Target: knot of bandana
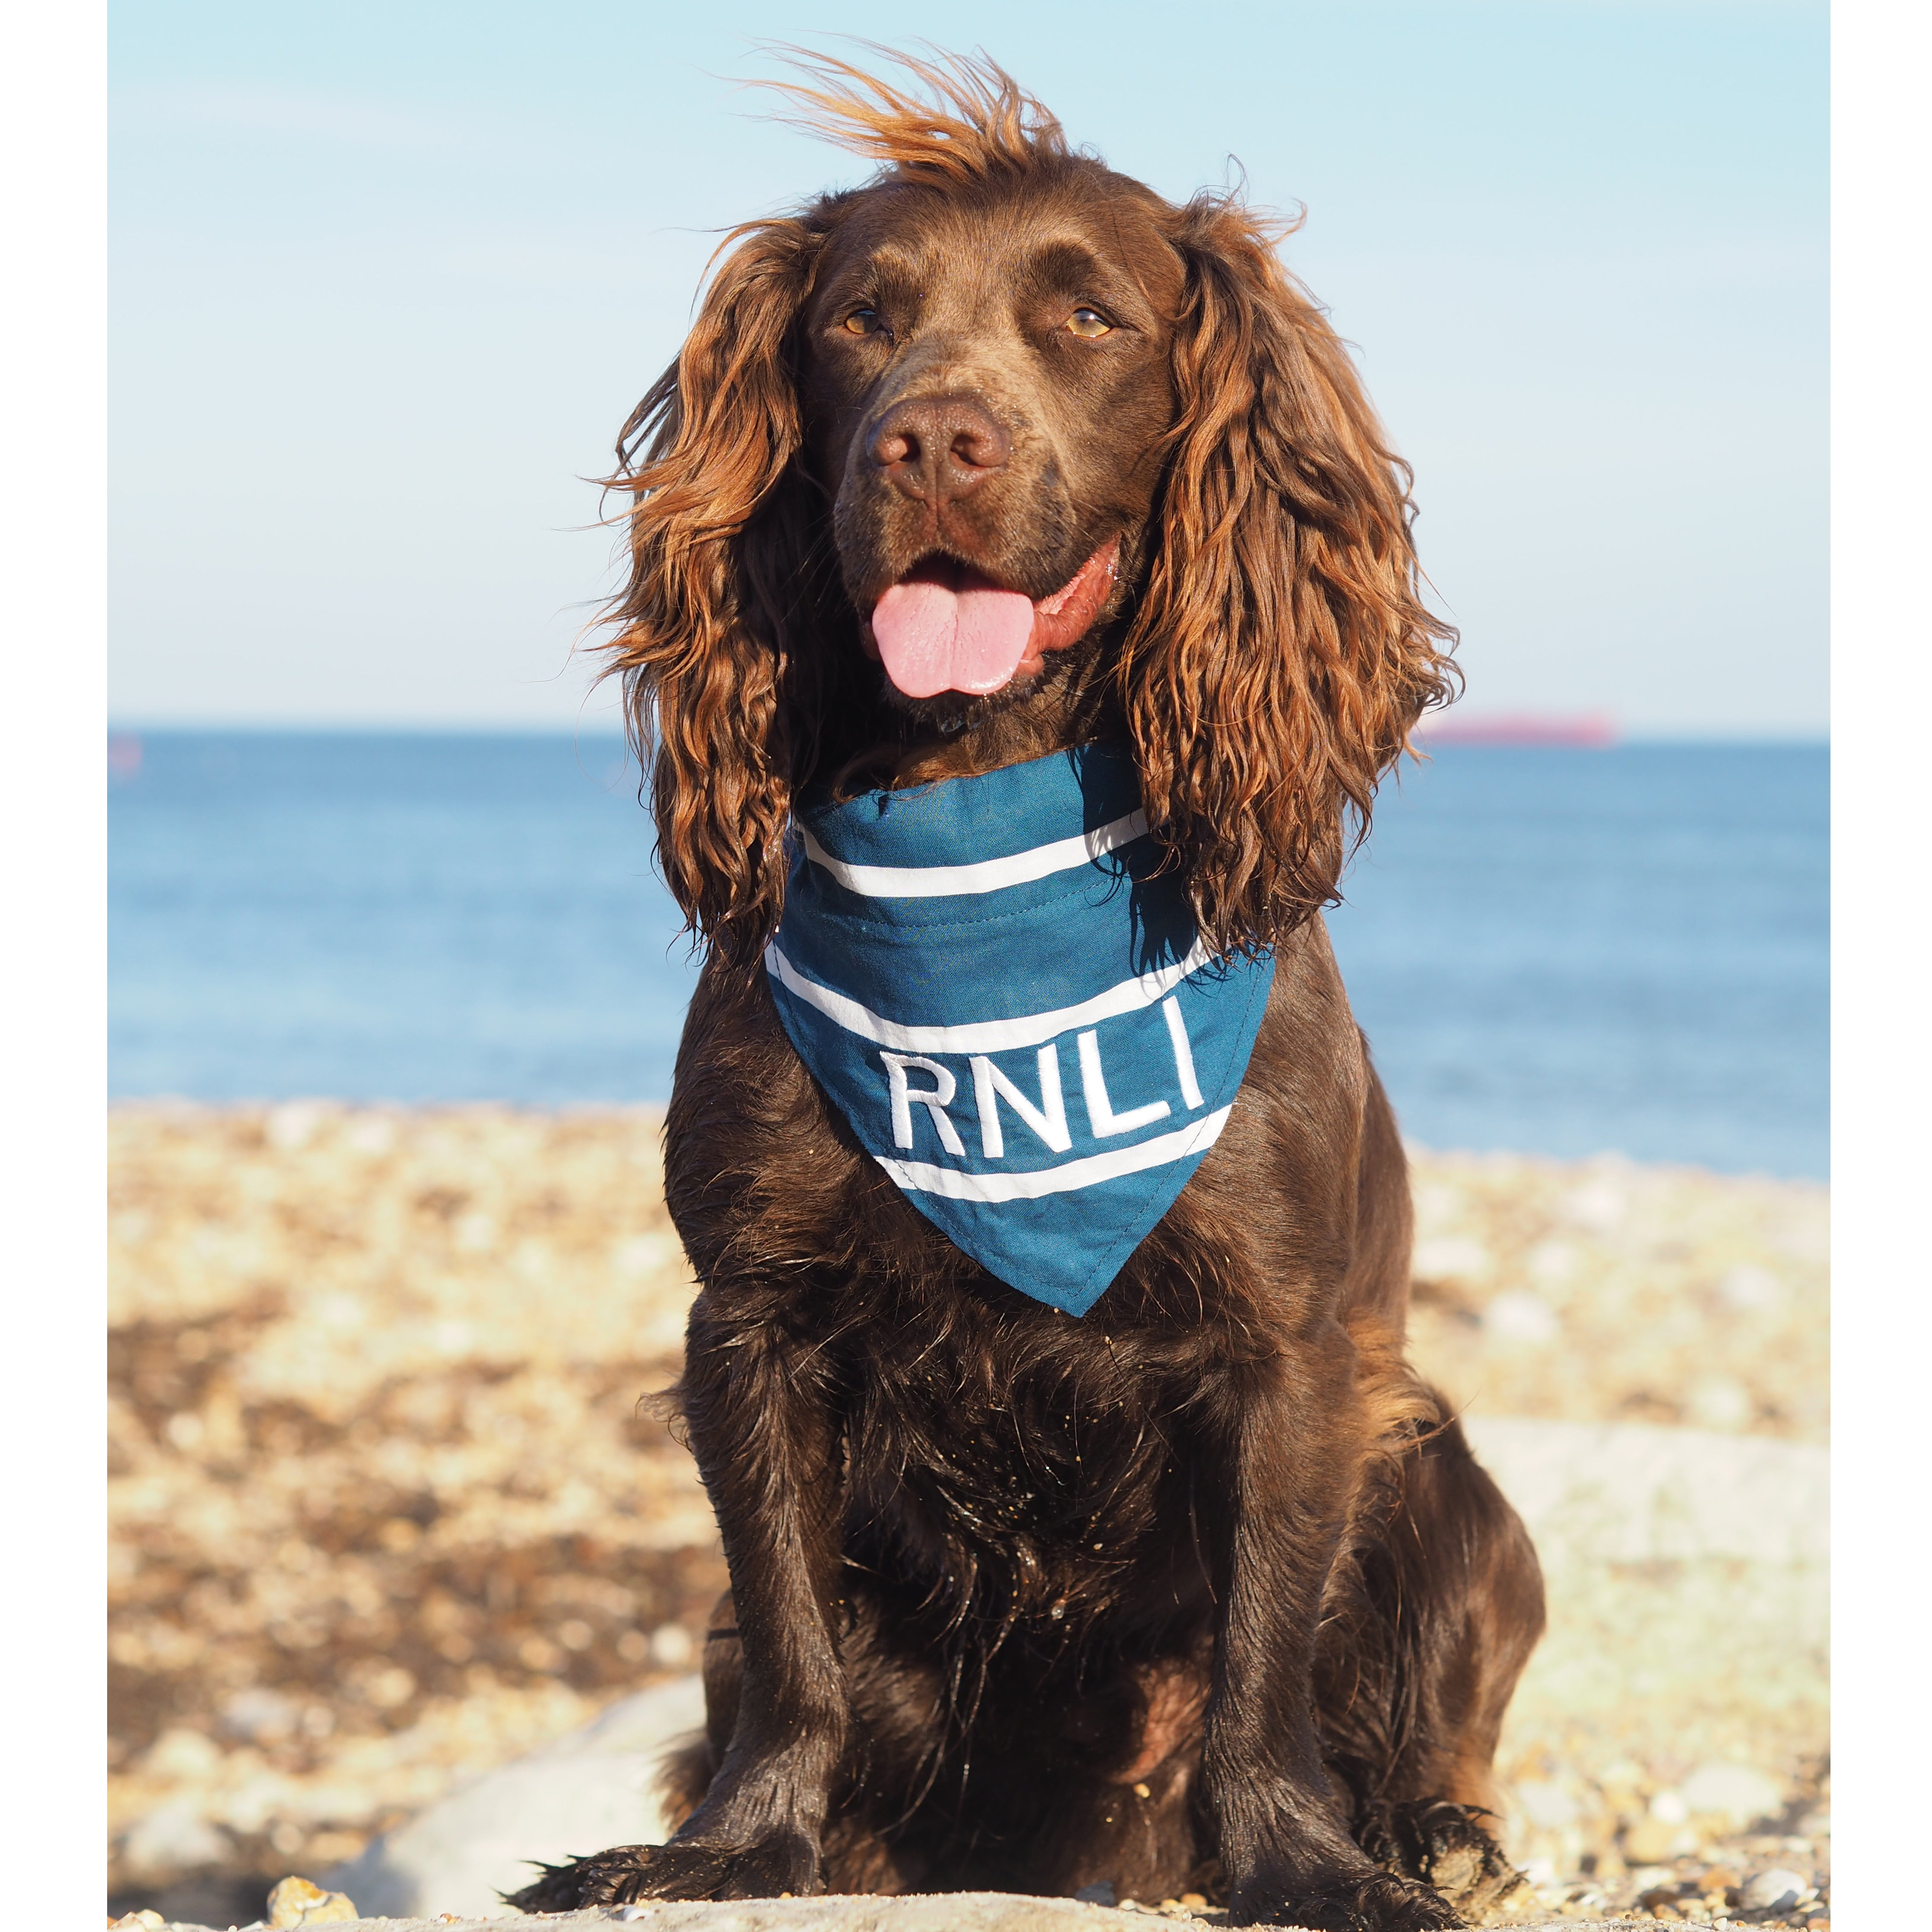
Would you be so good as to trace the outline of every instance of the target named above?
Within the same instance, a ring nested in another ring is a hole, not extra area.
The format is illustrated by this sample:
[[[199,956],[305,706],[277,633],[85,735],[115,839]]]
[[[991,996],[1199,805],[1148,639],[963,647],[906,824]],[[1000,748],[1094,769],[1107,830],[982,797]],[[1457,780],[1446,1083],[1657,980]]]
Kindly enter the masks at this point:
[[[1026,764],[908,790],[877,792],[796,811],[784,917],[765,958],[781,1020],[799,1052],[865,1147],[919,1210],[990,1272],[1025,1294],[1077,1316],[1086,1313],[1166,1212],[1220,1134],[1248,1064],[1274,974],[1272,958],[1214,958],[1200,938],[1178,879],[1159,872],[1130,752],[1120,746],[1089,746]]]

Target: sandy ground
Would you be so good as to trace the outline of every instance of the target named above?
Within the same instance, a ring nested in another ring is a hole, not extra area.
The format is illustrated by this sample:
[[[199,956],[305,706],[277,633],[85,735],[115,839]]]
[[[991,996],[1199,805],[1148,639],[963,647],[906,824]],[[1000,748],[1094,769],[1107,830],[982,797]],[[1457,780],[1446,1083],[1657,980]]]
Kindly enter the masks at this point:
[[[117,1910],[148,1904],[220,1924],[254,1916],[268,1880],[333,1865],[467,1775],[569,1730],[617,1695],[685,1672],[724,1570],[687,1455],[640,1400],[671,1379],[691,1286],[662,1204],[656,1115],[640,1111],[358,1110],[305,1102],[266,1109],[124,1106],[112,1118],[111,1888]],[[1417,1153],[1417,1359],[1474,1414],[1652,1422],[1822,1442],[1825,1434],[1827,1198],[1823,1188],[1598,1161],[1578,1164]],[[1618,1698],[1615,1680],[1591,1683],[1586,1618],[1572,1665],[1526,1685],[1501,1754],[1515,1808],[1512,1841],[1552,1908],[1707,1917],[1740,1906],[1741,1886],[1770,1863],[1822,1879],[1828,1839],[1822,1670],[1814,1657],[1776,1657],[1700,1706]],[[1742,1579],[1649,1577],[1663,1612],[1648,1641],[1662,1651],[1724,1642]],[[1774,1798],[1755,1825],[1690,1803],[1718,1763],[1744,1766]],[[1814,1899],[1778,1922],[1823,1922]]]

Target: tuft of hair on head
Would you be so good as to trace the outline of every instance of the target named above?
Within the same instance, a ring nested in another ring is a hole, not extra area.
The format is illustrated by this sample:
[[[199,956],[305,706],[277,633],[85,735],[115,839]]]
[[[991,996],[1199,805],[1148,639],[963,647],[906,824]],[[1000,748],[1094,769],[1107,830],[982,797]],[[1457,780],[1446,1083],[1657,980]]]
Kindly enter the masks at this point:
[[[772,117],[877,161],[882,173],[943,184],[960,184],[1009,174],[1070,154],[1061,124],[1044,105],[983,52],[968,57],[927,46],[928,58],[866,40],[852,43],[902,79],[865,68],[834,55],[782,43],[767,50],[801,79],[758,79],[746,83],[782,96],[792,109]]]

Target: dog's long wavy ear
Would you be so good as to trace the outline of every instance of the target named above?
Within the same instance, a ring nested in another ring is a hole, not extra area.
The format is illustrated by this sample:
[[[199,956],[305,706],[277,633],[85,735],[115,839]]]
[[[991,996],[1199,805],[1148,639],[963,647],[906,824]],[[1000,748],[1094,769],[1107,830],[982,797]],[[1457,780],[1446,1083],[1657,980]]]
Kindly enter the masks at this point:
[[[1411,535],[1408,467],[1390,452],[1345,349],[1313,303],[1279,265],[1271,233],[1230,196],[1202,196],[1180,212],[1175,238],[1189,273],[1172,356],[1178,416],[1169,441],[1148,583],[1120,659],[1121,687],[1151,827],[1184,870],[1204,934],[1220,947],[1251,949],[1274,943],[1336,897],[1352,817],[1357,840],[1365,833],[1377,782],[1402,752],[1421,712],[1454,695],[1454,632],[1422,605]]]
[[[793,335],[827,228],[820,212],[804,217],[752,223],[734,232],[679,357],[638,404],[619,440],[620,470],[610,485],[631,493],[629,578],[610,608],[608,673],[622,675],[628,728],[651,787],[662,871],[691,927],[715,952],[740,964],[754,960],[778,923],[784,893],[784,829],[794,782],[810,765],[818,711],[808,649],[812,490],[796,463],[802,435]]]

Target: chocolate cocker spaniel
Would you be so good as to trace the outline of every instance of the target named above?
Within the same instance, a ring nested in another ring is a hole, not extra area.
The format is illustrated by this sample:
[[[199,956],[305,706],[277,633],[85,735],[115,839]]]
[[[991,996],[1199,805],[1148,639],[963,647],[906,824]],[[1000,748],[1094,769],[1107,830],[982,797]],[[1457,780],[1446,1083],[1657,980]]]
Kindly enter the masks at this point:
[[[708,1730],[675,1759],[676,1835],[548,1868],[515,1902],[539,1911],[634,1900],[980,1889],[1225,1900],[1234,1923],[1405,1930],[1462,1924],[1520,1883],[1491,1838],[1491,1760],[1507,1702],[1544,1620],[1538,1566],[1521,1524],[1402,1354],[1412,1214],[1397,1129],[1346,1002],[1322,924],[1350,842],[1422,711],[1451,694],[1449,634],[1419,601],[1407,479],[1322,313],[1277,262],[1273,230],[1225,192],[1176,206],[1067,144],[1057,122],[990,63],[903,60],[896,78],[802,56],[792,106],[879,166],[866,184],[736,230],[682,350],[620,439],[632,561],[613,649],[650,784],[664,873],[707,952],[680,1052],[665,1136],[669,1204],[699,1282],[676,1401],[718,1518],[731,1580],[704,1652]]]

